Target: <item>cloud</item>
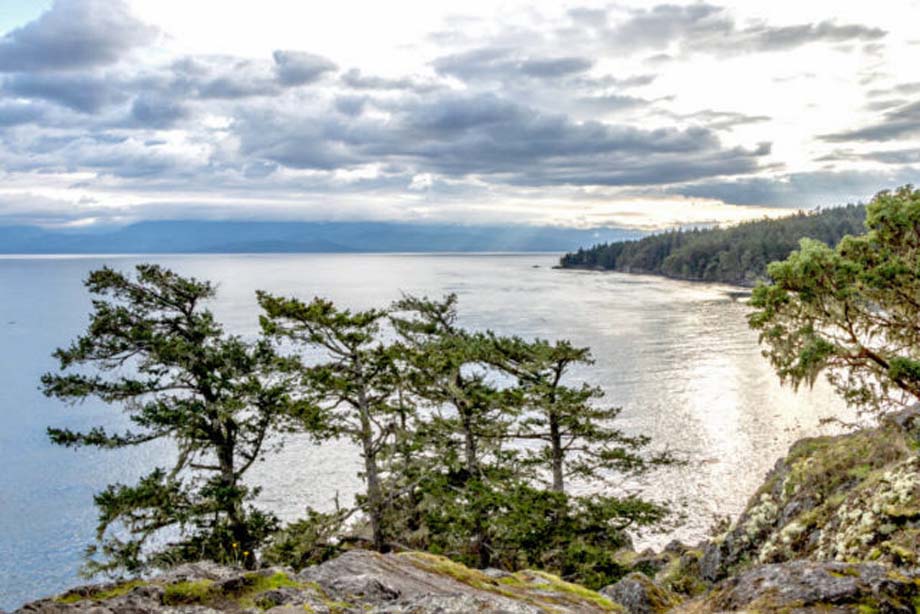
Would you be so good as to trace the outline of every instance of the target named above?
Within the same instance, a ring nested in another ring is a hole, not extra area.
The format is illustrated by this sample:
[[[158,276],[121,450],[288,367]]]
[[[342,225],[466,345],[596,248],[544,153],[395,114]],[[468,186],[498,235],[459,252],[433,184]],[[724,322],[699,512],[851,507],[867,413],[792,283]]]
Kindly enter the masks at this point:
[[[172,79],[170,86],[177,94],[185,93],[203,99],[236,99],[259,96],[269,96],[278,94],[281,90],[271,64],[263,61],[239,58],[223,55],[195,56],[182,58],[171,65]]]
[[[608,112],[639,107],[643,107],[651,102],[649,99],[626,95],[606,94],[602,95],[585,96],[577,99],[578,103],[595,112]]]
[[[731,129],[737,126],[747,125],[761,123],[770,121],[771,117],[764,115],[749,115],[745,113],[710,110],[709,109],[687,114],[674,116],[680,119],[698,122],[710,129],[715,130]]]
[[[0,40],[0,72],[17,72],[80,69],[108,65],[118,62],[133,48],[151,43],[156,37],[156,30],[136,19],[122,0],[56,0],[52,8],[37,19],[4,35]]]
[[[125,102],[129,97],[127,91],[114,75],[100,75],[80,73],[19,73],[6,78],[3,82],[3,92],[24,98],[46,100],[83,113],[94,113],[110,105]]]
[[[344,86],[354,90],[372,90],[413,92],[419,94],[425,94],[443,88],[443,84],[433,81],[425,81],[410,77],[403,77],[393,78],[364,74],[360,69],[352,68],[341,75],[341,81]]]
[[[261,216],[267,211],[384,218],[462,220],[496,209],[504,219],[581,220],[581,204],[592,199],[608,206],[623,195],[722,198],[738,204],[801,205],[837,203],[915,177],[920,155],[910,139],[920,133],[919,84],[906,78],[884,90],[878,87],[896,73],[892,64],[899,43],[879,28],[836,21],[770,23],[746,19],[743,11],[700,2],[633,9],[610,3],[606,9],[578,8],[544,19],[539,5],[523,16],[450,20],[453,36],[400,41],[399,64],[382,55],[340,70],[337,56],[325,42],[328,58],[289,46],[291,39],[265,40],[262,55],[176,54],[175,49],[206,48],[204,39],[135,52],[158,34],[135,20],[119,1],[59,0],[48,14],[0,39],[0,164],[6,182],[21,181],[20,191],[64,197],[56,208],[74,207],[76,220],[91,216],[159,215],[168,209]],[[847,147],[807,162],[826,165],[823,171],[781,174],[787,151],[825,152],[810,123],[820,111],[823,85],[830,99],[837,74],[854,74],[851,85],[863,88],[877,122],[822,138],[826,141],[891,141],[868,153]],[[819,106],[771,97],[779,78],[794,73],[803,96]],[[768,58],[760,54],[794,50],[808,44],[835,52]],[[842,56],[843,49],[876,52],[883,43],[887,52],[878,58]],[[71,195],[79,191],[99,200],[78,205]],[[344,208],[328,212],[332,199]],[[861,78],[872,70],[873,83]]]
[[[338,69],[336,64],[324,57],[317,55],[300,51],[292,51],[276,50],[273,54],[279,81],[283,84],[289,86],[297,86],[315,82],[321,78],[324,74]]]
[[[384,160],[415,173],[432,173],[454,177],[487,176],[492,181],[514,185],[591,185],[664,184],[696,178],[752,172],[758,168],[758,160],[770,152],[768,144],[752,149],[722,147],[713,132],[702,128],[646,130],[597,122],[576,122],[562,114],[550,114],[489,94],[448,94],[379,104],[387,114],[386,119],[367,117],[347,121],[321,113],[305,116],[268,113],[248,117],[241,125],[240,138],[245,155],[267,159],[292,168],[320,170],[365,165]]]
[[[867,152],[858,152],[851,149],[836,150],[817,159],[820,161],[854,161],[858,162],[869,161],[892,165],[920,164],[920,148],[901,148],[903,149],[869,151]]]
[[[39,105],[31,103],[18,101],[0,101],[0,128],[39,122],[45,115],[45,109]]]
[[[915,182],[920,174],[920,168],[905,167],[886,171],[864,170],[834,170],[792,173],[778,176],[748,177],[731,180],[707,181],[681,187],[673,192],[683,195],[718,199],[726,203],[742,205],[758,205],[803,208],[829,206],[866,201],[879,191],[894,186]]]
[[[906,83],[896,84],[888,88],[878,88],[870,90],[866,93],[867,96],[872,97],[879,97],[897,95],[911,95],[920,93],[920,82],[910,82]]]
[[[132,118],[138,125],[153,128],[166,128],[171,127],[179,121],[189,116],[189,110],[181,103],[171,98],[148,94],[142,94],[133,100],[130,113]]]
[[[544,79],[558,78],[573,74],[585,72],[592,67],[593,61],[586,58],[574,57],[558,57],[552,58],[525,59],[518,64],[520,71],[527,76]]]
[[[571,56],[541,57],[518,57],[512,49],[497,47],[484,47],[460,53],[443,56],[434,60],[432,64],[439,73],[468,81],[484,79],[504,80],[518,78],[547,79],[558,79],[586,72],[593,66],[593,59]]]
[[[740,28],[723,7],[702,3],[685,5],[661,4],[651,8],[631,11],[628,18],[607,29],[603,35],[612,47],[635,53],[644,49],[663,49],[675,44],[685,53],[707,53],[730,54],[783,51],[814,43],[872,42],[880,40],[888,34],[885,30],[858,24],[841,24],[831,21],[780,26],[758,23]]]
[[[340,96],[335,99],[335,108],[342,114],[353,117],[360,115],[363,111],[368,101],[368,96],[357,96],[349,95],[347,96]]]
[[[861,128],[829,134],[821,135],[820,139],[829,142],[867,141],[888,141],[908,136],[920,134],[920,100],[885,112],[881,120]]]

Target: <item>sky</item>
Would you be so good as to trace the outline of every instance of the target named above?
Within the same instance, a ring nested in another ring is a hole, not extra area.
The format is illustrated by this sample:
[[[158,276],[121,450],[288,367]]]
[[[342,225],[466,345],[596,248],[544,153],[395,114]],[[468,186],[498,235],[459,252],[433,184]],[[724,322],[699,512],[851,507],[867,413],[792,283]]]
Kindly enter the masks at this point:
[[[518,224],[655,229],[681,224],[728,223],[797,210],[866,200],[879,190],[920,181],[920,0],[861,2],[744,1],[707,3],[389,0],[385,2],[273,0],[4,0],[0,5],[0,225],[101,226],[156,219],[357,220],[475,224]]]

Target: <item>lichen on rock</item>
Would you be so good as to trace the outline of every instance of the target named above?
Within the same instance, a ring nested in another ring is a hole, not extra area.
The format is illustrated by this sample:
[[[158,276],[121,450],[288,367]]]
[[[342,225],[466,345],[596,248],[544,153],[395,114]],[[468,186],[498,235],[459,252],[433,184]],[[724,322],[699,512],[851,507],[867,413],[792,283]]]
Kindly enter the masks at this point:
[[[834,437],[810,438],[797,442],[786,457],[778,462],[736,523],[727,532],[707,544],[702,566],[705,579],[714,582],[752,563],[774,563],[803,559],[819,561],[882,562],[898,567],[915,565],[920,529],[920,458],[916,455],[920,425],[916,409],[884,419],[880,426]]]

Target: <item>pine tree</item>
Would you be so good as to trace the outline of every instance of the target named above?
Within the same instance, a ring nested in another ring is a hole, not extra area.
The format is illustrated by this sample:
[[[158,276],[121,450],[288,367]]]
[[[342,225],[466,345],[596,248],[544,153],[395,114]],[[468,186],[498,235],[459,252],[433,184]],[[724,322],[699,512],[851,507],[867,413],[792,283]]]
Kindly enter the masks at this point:
[[[523,416],[513,438],[538,441],[545,444],[530,454],[530,462],[548,468],[553,491],[564,493],[566,480],[571,477],[598,480],[612,476],[646,471],[654,466],[675,462],[669,454],[643,455],[642,450],[651,442],[647,436],[630,436],[613,425],[622,408],[602,406],[595,403],[605,395],[600,388],[583,383],[578,386],[570,386],[566,381],[573,366],[593,364],[589,348],[579,348],[564,340],[552,343],[539,339],[529,342],[519,337],[502,337],[490,332],[484,338],[490,350],[488,361],[518,380],[522,395]]]
[[[441,301],[406,296],[394,305],[392,320],[405,348],[407,384],[429,415],[425,431],[425,446],[433,465],[427,469],[429,496],[440,496],[440,504],[430,521],[440,522],[444,535],[462,533],[461,528],[466,525],[470,530],[472,562],[480,567],[488,567],[492,556],[489,531],[490,517],[501,504],[498,493],[518,479],[517,451],[506,446],[519,406],[517,391],[502,389],[489,380],[482,342],[457,325],[456,295],[449,295]]]
[[[105,560],[89,560],[87,571],[124,569],[133,573],[147,566],[204,558],[254,565],[256,549],[277,523],[273,516],[246,505],[258,492],[242,483],[243,474],[265,453],[271,433],[284,427],[292,408],[283,379],[277,375],[276,357],[266,340],[251,342],[226,334],[203,304],[216,294],[211,283],[183,277],[156,265],[138,265],[133,277],[106,267],[91,273],[85,285],[95,297],[88,330],[69,347],[55,351],[63,373],[46,373],[41,380],[46,395],[74,403],[93,397],[124,409],[133,429],[117,434],[98,427],[83,433],[62,429],[48,429],[53,443],[72,447],[91,446],[106,449],[130,447],[165,438],[175,444],[177,453],[171,468],[156,468],[135,485],[113,484],[94,498],[100,513],[97,534]],[[182,539],[157,551],[146,547],[149,539],[166,531],[178,532]],[[128,539],[119,539],[120,527],[127,530]]]
[[[261,320],[264,332],[276,338],[290,340],[302,355],[322,356],[315,364],[303,364],[301,388],[310,405],[322,408],[327,414],[325,421],[328,437],[347,436],[360,446],[364,469],[366,507],[372,531],[373,547],[379,551],[387,550],[387,532],[384,522],[386,504],[383,480],[383,461],[399,426],[400,412],[406,410],[397,397],[400,382],[393,351],[379,340],[380,326],[388,314],[383,310],[353,311],[338,308],[330,301],[318,298],[307,304],[295,298],[279,298],[260,291],[257,298],[265,313]]]

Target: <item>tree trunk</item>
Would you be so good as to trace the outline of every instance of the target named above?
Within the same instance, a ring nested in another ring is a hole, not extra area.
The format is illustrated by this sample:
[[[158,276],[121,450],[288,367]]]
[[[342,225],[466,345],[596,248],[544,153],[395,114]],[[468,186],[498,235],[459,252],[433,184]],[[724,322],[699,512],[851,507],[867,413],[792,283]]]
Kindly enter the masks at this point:
[[[359,410],[361,429],[362,455],[364,460],[367,491],[368,512],[371,524],[373,545],[374,549],[379,552],[385,552],[386,546],[383,531],[383,513],[382,506],[383,500],[375,449],[373,443],[373,430],[369,415],[369,410],[365,396],[362,391],[359,401],[360,405]]]
[[[254,548],[248,528],[241,498],[237,488],[237,476],[235,466],[235,434],[233,430],[233,425],[225,424],[217,453],[222,488],[226,489],[227,495],[220,502],[227,517],[228,527],[233,540],[234,555],[240,557],[244,566],[250,567],[255,563]]]
[[[464,444],[466,468],[471,478],[478,475],[478,448],[472,424],[472,417],[468,411],[463,411],[462,418],[464,433]]]
[[[467,481],[479,480],[480,477],[477,439],[473,430],[473,416],[469,406],[462,402],[457,404],[463,426],[466,467],[468,474]],[[483,569],[489,567],[491,563],[491,557],[486,530],[488,520],[486,512],[477,501],[474,505],[473,549],[478,558],[478,567]]]
[[[552,491],[561,493],[565,493],[564,476],[564,452],[560,433],[559,416],[552,410],[549,415],[552,472],[553,480]]]

